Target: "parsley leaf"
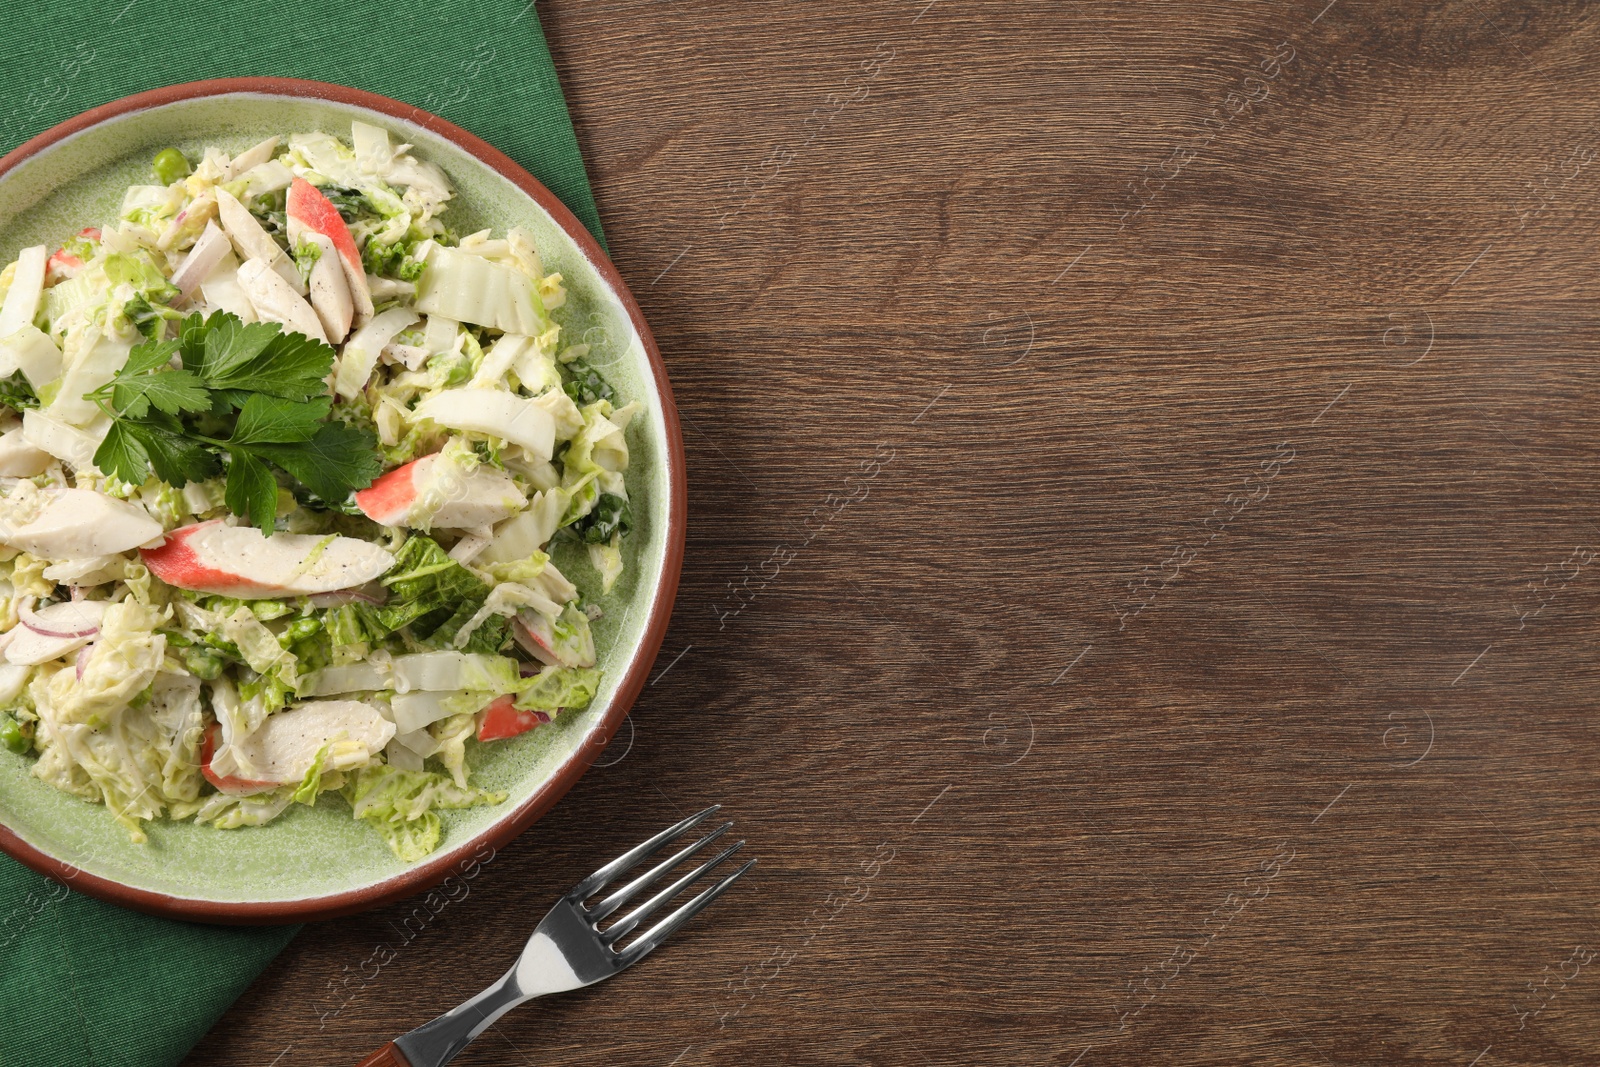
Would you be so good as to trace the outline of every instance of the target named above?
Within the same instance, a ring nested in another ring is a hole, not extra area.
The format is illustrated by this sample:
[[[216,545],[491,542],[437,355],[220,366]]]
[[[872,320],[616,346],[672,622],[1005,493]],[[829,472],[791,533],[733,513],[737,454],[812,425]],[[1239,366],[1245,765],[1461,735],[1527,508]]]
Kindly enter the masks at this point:
[[[245,390],[212,390],[210,412],[213,417],[220,420],[226,419],[242,408],[252,394]]]
[[[148,342],[135,346],[131,351],[118,377],[130,377],[158,369],[168,365],[172,356],[179,347],[179,342]]]
[[[225,494],[226,505],[234,514],[244,517],[267,536],[271,534],[276,513],[278,486],[269,469],[248,450],[234,449],[230,454]]]
[[[206,410],[211,405],[208,394],[193,377],[185,371],[173,370],[138,378],[131,381],[116,381],[112,393],[113,403],[122,411],[135,418],[143,417],[144,409],[134,410],[135,402],[144,401],[169,415]]]
[[[204,347],[208,320],[197,312],[193,312],[179,324],[178,336],[183,369],[197,374],[201,369],[204,359]]]
[[[340,422],[321,423],[312,439],[298,444],[262,445],[255,448],[255,452],[280,467],[324,500],[336,505],[353,490],[369,486],[382,470],[382,462],[376,450],[376,440],[369,431]]]
[[[591,511],[584,517],[570,527],[580,541],[590,544],[606,544],[618,533],[626,534],[631,531],[633,523],[630,505],[623,497],[608,493],[601,493]]]
[[[594,403],[601,399],[610,400],[614,399],[614,391],[596,370],[583,361],[579,360],[568,364],[566,369],[572,377],[564,385],[564,390],[573,401],[583,407]]]
[[[210,382],[219,382],[223,377],[256,359],[280,333],[282,327],[276,323],[246,323],[231,314],[216,313],[206,320],[203,354],[199,374]]]
[[[121,418],[113,420],[106,437],[95,453],[94,463],[100,470],[132,485],[143,484],[152,467],[160,480],[179,487],[190,481],[201,481],[215,475],[220,468],[218,461],[203,445],[184,436],[175,419],[156,422],[139,422]]]
[[[176,487],[227,473],[225,499],[229,509],[269,534],[275,521],[279,488],[274,466],[329,506],[338,508],[353,490],[369,486],[382,469],[376,439],[369,430],[329,420],[333,401],[325,381],[335,356],[332,347],[299,334],[285,334],[276,323],[245,323],[227,312],[217,312],[206,318],[194,313],[181,320],[176,341],[148,341],[134,348],[122,370],[107,384],[86,395],[112,420],[106,437],[95,453],[95,465],[124,481],[142,485],[152,470],[159,479]],[[174,355],[180,357],[181,370],[170,366]],[[0,403],[7,400],[0,381]]]
[[[20,370],[7,377],[0,380],[0,404],[17,411],[39,408],[40,402],[32,386]]]
[[[179,348],[179,342],[144,342],[133,349],[125,366],[107,386],[91,395],[101,399],[108,397],[119,413],[133,419],[144,418],[152,405],[171,416],[186,411],[204,411],[210,406],[210,398],[192,373],[187,371],[170,369],[168,365],[172,356]]]
[[[170,485],[181,487],[189,482],[204,481],[217,475],[221,469],[219,459],[201,442],[186,436],[176,419],[141,423],[117,421],[113,425],[124,425],[144,447],[157,477]],[[142,484],[142,479],[133,484]]]
[[[161,331],[166,317],[163,312],[168,309],[152,304],[144,293],[137,293],[123,304],[123,315],[142,335],[149,339],[156,339]]]
[[[334,358],[333,349],[326,344],[298,334],[280,334],[249,359],[231,362],[225,366],[205,369],[202,374],[210,388],[258,392],[291,400],[304,401],[329,394],[326,379]]]
[[[322,421],[330,412],[331,398],[323,397],[304,403],[297,403],[277,397],[255,392],[242,406],[230,442],[242,445],[305,442],[314,437]]]
[[[357,189],[330,185],[320,190],[340,214],[346,223],[354,223],[364,214],[375,214],[376,210],[371,206],[364,193]]]
[[[115,418],[109,428],[106,436],[97,448],[93,458],[94,465],[103,472],[131,485],[142,485],[148,476],[150,465],[148,452],[131,429],[133,423]]]

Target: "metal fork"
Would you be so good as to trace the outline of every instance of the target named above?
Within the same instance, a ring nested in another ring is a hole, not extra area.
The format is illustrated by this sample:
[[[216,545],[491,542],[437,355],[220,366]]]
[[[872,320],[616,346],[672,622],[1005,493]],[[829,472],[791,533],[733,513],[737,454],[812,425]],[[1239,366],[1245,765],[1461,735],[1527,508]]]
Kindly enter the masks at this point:
[[[733,827],[731,820],[630,881],[593,905],[583,903],[637,864],[702,824],[721,808],[715,804],[665,830],[597,870],[561,898],[539,924],[514,965],[497,983],[450,1011],[385,1045],[357,1067],[442,1067],[506,1012],[532,998],[587,986],[610,977],[638,962],[723,893],[756,862],[753,858],[692,897],[620,950],[616,943],[634,931],[646,917],[722,863],[746,842],[737,841],[658,891],[602,931],[598,925]]]

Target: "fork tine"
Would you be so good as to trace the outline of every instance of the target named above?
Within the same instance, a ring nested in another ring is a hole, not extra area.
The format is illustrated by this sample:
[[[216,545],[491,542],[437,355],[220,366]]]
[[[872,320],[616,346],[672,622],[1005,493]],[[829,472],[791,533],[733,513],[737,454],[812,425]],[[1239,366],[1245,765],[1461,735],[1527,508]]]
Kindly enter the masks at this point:
[[[603,941],[612,944],[629,933],[647,916],[721,863],[744,845],[745,841],[741,840],[732,844],[694,870],[683,876],[617,921],[601,935]]]
[[[573,903],[580,903],[636,863],[652,854],[664,845],[699,825],[720,809],[719,803],[679,822],[618,857],[578,883],[567,895],[566,899]]]
[[[588,910],[588,915],[593,923],[601,921],[692,855],[727,832],[735,824],[729,820],[699,840],[647,871]]]
[[[666,918],[647,931],[619,954],[624,967],[630,965],[652,951],[687,922],[702,911],[758,862],[752,858],[737,869],[675,910]]]

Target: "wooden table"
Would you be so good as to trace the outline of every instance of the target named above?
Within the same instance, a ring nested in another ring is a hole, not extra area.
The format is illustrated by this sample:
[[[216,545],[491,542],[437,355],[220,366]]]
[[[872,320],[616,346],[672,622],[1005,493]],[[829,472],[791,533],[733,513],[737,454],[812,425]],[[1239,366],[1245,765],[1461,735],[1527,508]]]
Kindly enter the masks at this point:
[[[881,0],[798,4],[555,0],[540,7],[589,162],[614,256],[656,328],[684,417],[691,480],[688,555],[675,617],[652,681],[600,768],[436,915],[404,906],[306,930],[192,1054],[190,1065],[348,1064],[496,977],[554,893],[646,832],[714,800],[725,804],[761,861],[756,878],[651,961],[604,987],[519,1010],[457,1061],[463,1065],[1069,1064],[1571,1064],[1600,1062],[1600,723],[1600,529],[1595,526],[1600,336],[1600,18],[1584,3],[1369,0],[1156,3]]]

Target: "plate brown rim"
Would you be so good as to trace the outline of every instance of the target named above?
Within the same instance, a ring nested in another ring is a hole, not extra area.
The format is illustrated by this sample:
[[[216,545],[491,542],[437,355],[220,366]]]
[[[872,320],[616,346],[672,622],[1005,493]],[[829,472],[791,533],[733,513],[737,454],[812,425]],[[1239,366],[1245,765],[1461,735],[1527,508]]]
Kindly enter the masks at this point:
[[[60,141],[112,119],[186,100],[234,94],[270,95],[319,99],[355,106],[415,124],[450,141],[513,183],[544,209],[579,246],[622,302],[646,352],[660,401],[659,416],[666,434],[668,511],[665,559],[642,639],[595,734],[507,818],[474,837],[398,875],[359,889],[288,901],[215,901],[175,896],[130,886],[85,871],[39,851],[0,823],[0,850],[37,872],[101,900],[169,918],[227,924],[281,924],[336,918],[397,901],[430,889],[453,875],[472,877],[485,861],[544,815],[584,773],[617,730],[643,687],[668,627],[682,564],[686,523],[685,461],[679,421],[662,357],[637,303],[604,250],[570,210],[523,167],[477,136],[423,109],[374,93],[330,83],[277,77],[240,77],[189,82],[141,92],[92,108],[47,130],[0,158],[0,176]]]

